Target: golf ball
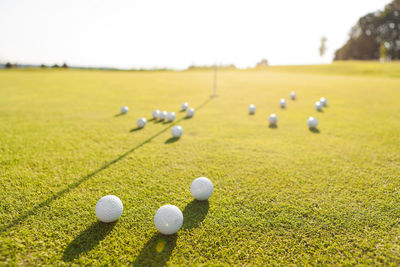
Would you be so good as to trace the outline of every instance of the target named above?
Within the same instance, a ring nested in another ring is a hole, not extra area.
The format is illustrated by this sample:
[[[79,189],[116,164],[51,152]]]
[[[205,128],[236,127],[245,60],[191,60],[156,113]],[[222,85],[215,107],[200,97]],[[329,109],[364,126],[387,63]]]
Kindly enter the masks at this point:
[[[212,195],[213,191],[213,185],[211,181],[208,178],[204,177],[200,177],[195,179],[192,183],[190,188],[192,196],[196,199],[201,201],[204,200],[208,200],[208,198]]]
[[[188,102],[184,102],[181,106],[182,110],[187,110],[187,109],[189,106]]]
[[[195,112],[196,111],[192,108],[189,108],[186,113],[187,115],[187,117],[193,117]]]
[[[309,117],[308,121],[307,122],[308,126],[311,128],[316,128],[318,124],[318,120],[317,119],[313,117]]]
[[[326,98],[325,97],[321,97],[320,102],[321,102],[323,106],[327,106],[328,102]]]
[[[137,126],[138,128],[142,128],[146,125],[147,121],[146,118],[139,118],[137,121]]]
[[[169,114],[165,111],[163,111],[159,113],[159,119],[161,120],[165,120],[167,118],[167,114]]]
[[[317,111],[321,111],[323,107],[322,103],[319,101],[318,100],[315,104],[315,107]]]
[[[268,119],[271,126],[272,125],[276,125],[278,120],[278,118],[276,114],[271,114]]]
[[[296,94],[293,90],[290,94],[291,99],[294,100],[296,99]]]
[[[120,199],[117,197],[113,195],[107,195],[103,197],[97,202],[95,209],[95,212],[98,219],[103,222],[108,223],[116,221],[121,215],[123,211],[123,205]]]
[[[169,112],[167,115],[168,122],[169,120],[170,122],[174,121],[176,117],[175,112]]]
[[[127,113],[129,109],[128,106],[123,106],[122,108],[121,106],[120,112],[123,114]]]
[[[282,98],[281,100],[280,98],[280,106],[281,108],[285,108],[286,106],[286,100]]]
[[[254,104],[250,104],[248,108],[249,114],[255,114],[256,108]]]
[[[171,133],[174,138],[178,138],[182,136],[183,132],[183,130],[181,126],[175,126],[171,129]]]
[[[183,215],[180,209],[177,207],[173,205],[164,205],[158,209],[154,217],[154,223],[157,230],[161,233],[166,235],[170,235],[174,234],[182,227],[183,221]]]
[[[157,119],[159,116],[160,112],[161,111],[157,109],[153,111],[152,114],[153,119]]]

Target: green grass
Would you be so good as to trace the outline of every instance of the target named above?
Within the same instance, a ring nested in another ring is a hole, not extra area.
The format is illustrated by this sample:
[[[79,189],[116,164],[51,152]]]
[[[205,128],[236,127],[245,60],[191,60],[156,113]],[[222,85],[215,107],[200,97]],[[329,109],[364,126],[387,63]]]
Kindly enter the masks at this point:
[[[342,264],[400,264],[400,80],[392,75],[399,64],[375,64],[374,71],[387,75],[368,75],[361,69],[369,69],[371,63],[354,63],[336,65],[337,72],[326,72],[327,66],[272,68],[245,71],[225,70],[219,73],[218,97],[210,99],[213,71],[157,72],[134,72],[59,70],[14,70],[0,71],[0,229],[1,265],[163,265],[189,265]],[[184,212],[184,225],[177,235],[167,237],[157,234],[152,218],[159,206],[170,203],[177,206]],[[124,212],[117,222],[109,225],[98,223],[94,213],[94,207],[98,199],[107,194],[117,195],[124,203]],[[177,123],[184,128],[183,138],[171,143],[170,124],[150,121],[145,129],[134,131],[136,119],[143,116],[149,117],[154,108],[177,112]],[[214,184],[214,193],[209,202],[193,202],[189,188],[192,180],[200,176],[210,177]],[[184,119],[178,108],[185,100],[198,109],[193,119]],[[319,133],[312,132],[305,126],[308,116],[315,116],[320,120]],[[279,109],[279,98],[288,97],[291,90],[297,91],[298,101],[289,100],[286,110]],[[314,102],[322,96],[328,98],[329,106],[321,114],[314,110]],[[271,112],[279,116],[278,129],[268,128],[267,118]],[[128,105],[131,111],[125,116],[116,116],[121,105]],[[257,112],[253,117],[246,114],[249,103],[256,104]]]

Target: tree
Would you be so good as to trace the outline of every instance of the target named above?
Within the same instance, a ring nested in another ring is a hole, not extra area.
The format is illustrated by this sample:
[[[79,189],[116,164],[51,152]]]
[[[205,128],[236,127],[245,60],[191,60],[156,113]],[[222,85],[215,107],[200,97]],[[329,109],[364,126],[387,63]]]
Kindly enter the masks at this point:
[[[264,58],[265,59],[261,59],[257,64],[256,62],[256,67],[262,67],[267,66],[269,65],[268,60]]]
[[[12,68],[14,66],[9,62],[8,61],[5,65],[5,68],[8,69]]]
[[[327,39],[326,37],[322,37],[321,40],[321,44],[319,48],[320,57],[322,58],[325,54],[327,49],[326,45]]]
[[[54,68],[58,68],[60,67],[56,64],[55,64],[51,67]]]
[[[388,47],[389,47],[388,43],[383,43],[385,44],[381,44],[379,51],[380,49],[380,60],[383,62],[387,60],[388,58]]]
[[[68,65],[64,62],[62,66],[62,68],[68,68]]]
[[[380,58],[380,49],[383,44],[387,44],[387,58],[400,59],[400,0],[395,0],[385,6],[384,10],[368,14],[360,18],[356,25],[351,29],[349,39],[344,46],[337,50],[335,54],[335,60],[346,60],[350,59],[367,60],[376,60]]]
[[[40,68],[46,68],[48,67],[44,64],[42,64],[41,63]]]

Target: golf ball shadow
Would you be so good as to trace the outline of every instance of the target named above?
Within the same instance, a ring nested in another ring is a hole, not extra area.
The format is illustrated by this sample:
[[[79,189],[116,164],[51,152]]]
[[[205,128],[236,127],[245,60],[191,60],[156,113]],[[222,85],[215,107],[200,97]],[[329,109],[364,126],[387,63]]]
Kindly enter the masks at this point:
[[[177,234],[167,236],[157,233],[151,237],[143,247],[132,266],[165,266],[169,259],[176,245],[177,238]]]
[[[271,129],[277,129],[278,128],[277,124],[270,124],[269,127]]]
[[[132,129],[128,132],[133,132],[138,131],[143,129],[144,127],[141,128],[137,127]]]
[[[313,128],[309,127],[309,129],[312,133],[316,133],[319,134],[320,132],[321,131],[317,128]]]
[[[72,261],[77,258],[82,254],[88,252],[94,248],[111,232],[116,224],[116,222],[110,223],[105,223],[98,221],[91,224],[87,229],[82,232],[70,243],[68,245],[64,252],[63,257],[63,261]]]
[[[184,220],[183,224],[182,229],[190,229],[198,227],[200,224],[206,217],[208,213],[209,209],[209,202],[208,200],[202,201],[197,200],[193,200],[186,206],[182,213],[183,213]]]
[[[165,144],[170,144],[176,142],[181,138],[179,137],[171,137],[165,141]]]

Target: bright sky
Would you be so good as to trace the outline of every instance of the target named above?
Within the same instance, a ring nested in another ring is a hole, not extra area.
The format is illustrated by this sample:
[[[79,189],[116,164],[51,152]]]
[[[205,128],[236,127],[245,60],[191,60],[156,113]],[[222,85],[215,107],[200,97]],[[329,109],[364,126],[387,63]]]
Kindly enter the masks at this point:
[[[66,62],[70,65],[87,66],[102,66],[124,68],[140,68],[167,67],[179,69],[185,68],[193,63],[197,65],[210,65],[217,61],[224,64],[231,63],[243,68],[253,65],[262,58],[267,58],[272,65],[327,63],[331,61],[335,50],[347,40],[349,31],[361,15],[383,8],[391,0],[200,0],[34,0],[0,0],[0,61],[37,64],[50,64]],[[328,51],[324,59],[319,58],[318,48],[323,34],[328,38]]]

